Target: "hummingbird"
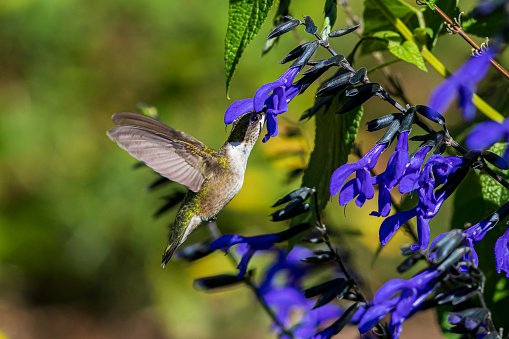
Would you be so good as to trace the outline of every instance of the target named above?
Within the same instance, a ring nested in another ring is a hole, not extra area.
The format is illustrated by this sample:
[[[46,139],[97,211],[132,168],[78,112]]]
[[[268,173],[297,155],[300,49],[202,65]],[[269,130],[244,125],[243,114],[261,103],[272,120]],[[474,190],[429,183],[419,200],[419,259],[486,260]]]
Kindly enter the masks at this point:
[[[266,113],[251,111],[241,116],[234,121],[232,129],[227,140],[218,151],[211,149],[190,135],[176,130],[160,121],[138,113],[122,112],[116,113],[111,117],[116,126],[107,131],[107,135],[122,148],[135,158],[141,161],[164,177],[184,185],[189,188],[172,224],[168,242],[162,257],[162,268],[166,265],[179,246],[185,241],[189,234],[203,222],[215,220],[218,213],[229,203],[242,187],[247,163],[250,153],[260,134],[266,119]]]

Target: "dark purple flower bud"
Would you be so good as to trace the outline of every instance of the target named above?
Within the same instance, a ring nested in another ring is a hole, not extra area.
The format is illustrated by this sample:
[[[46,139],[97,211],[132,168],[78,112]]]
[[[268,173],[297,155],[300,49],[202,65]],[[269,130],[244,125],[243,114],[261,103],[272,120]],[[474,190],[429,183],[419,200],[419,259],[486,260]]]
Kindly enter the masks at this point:
[[[309,197],[310,196],[316,192],[316,189],[307,187],[302,187],[300,188],[295,190],[288,194],[284,197],[278,200],[272,207],[275,207],[280,205],[284,203],[287,203],[295,199],[297,199],[301,201],[302,202],[308,199]]]
[[[272,31],[271,31],[267,37],[267,39],[271,39],[279,36],[288,32],[292,30],[301,24],[303,22],[297,19],[293,19],[282,24],[277,27]]]
[[[357,25],[352,27],[344,29],[340,29],[330,32],[329,35],[330,38],[339,37],[343,36],[350,33],[354,31],[360,27],[360,25]]]
[[[196,289],[204,290],[208,290],[218,288],[226,287],[238,284],[243,281],[239,277],[229,274],[222,274],[218,275],[196,279],[195,278],[194,285]]]
[[[402,119],[400,128],[399,129],[399,133],[410,132],[415,119],[415,108],[411,107],[406,113]]]
[[[336,114],[342,114],[350,111],[356,108],[361,105],[369,99],[375,95],[381,90],[381,85],[374,83],[368,83],[346,91],[346,97],[352,97],[352,99],[345,103],[342,108],[337,111]]]
[[[388,127],[384,135],[381,139],[377,141],[377,144],[383,144],[387,143],[389,146],[397,135],[401,125],[401,121],[399,116],[398,118],[391,122],[391,123]]]
[[[484,320],[489,316],[489,310],[484,308],[472,308],[459,312],[451,313],[448,317],[448,323],[455,325],[460,324],[464,326],[467,331],[472,331],[479,327]]]
[[[317,32],[318,28],[314,23],[310,16],[305,16],[305,27],[306,25],[305,31],[310,34],[313,35]]]
[[[354,85],[359,84],[359,83],[364,81],[366,77],[367,73],[367,69],[363,67],[358,70],[355,73],[351,79],[349,80],[350,84]]]
[[[367,123],[368,127],[368,131],[371,132],[379,130],[388,126],[395,120],[398,119],[402,119],[400,118],[404,115],[401,113],[392,113],[394,114],[389,114],[376,119],[372,120]]]
[[[362,304],[358,302],[350,306],[343,314],[340,318],[331,325],[325,329],[318,333],[313,336],[312,339],[329,339],[341,331],[351,320],[356,314],[359,309],[362,305]]]
[[[302,52],[291,66],[292,67],[299,67],[301,68],[306,65],[317,49],[320,44],[320,40],[315,40],[310,43],[310,44],[306,46],[305,50]]]
[[[503,158],[492,152],[488,151],[482,151],[481,154],[482,158],[490,163],[499,169],[503,170],[507,170],[509,167],[509,163]]]
[[[197,260],[204,257],[213,252],[210,247],[212,240],[210,239],[203,242],[193,244],[185,247],[181,249],[176,253],[175,257],[179,259],[184,259],[190,262]]]
[[[355,73],[349,72],[340,75],[330,80],[323,84],[316,94],[318,96],[325,96],[332,95],[351,85],[349,81],[353,77]]]
[[[309,69],[302,73],[302,75],[319,73],[320,75],[322,74],[331,67],[334,66],[338,66],[346,60],[344,56],[342,55],[336,55],[332,57],[327,59],[320,60],[315,62],[313,67]]]
[[[317,45],[318,47],[318,41],[316,40],[312,40],[314,41],[307,42],[303,44],[298,46],[291,51],[290,51],[288,55],[284,57],[280,64],[283,64],[296,59],[303,54],[306,50],[310,48],[311,45]]]
[[[417,112],[418,113],[422,115],[428,119],[443,126],[445,126],[445,118],[438,112],[426,106],[420,105],[416,105],[415,108]]]

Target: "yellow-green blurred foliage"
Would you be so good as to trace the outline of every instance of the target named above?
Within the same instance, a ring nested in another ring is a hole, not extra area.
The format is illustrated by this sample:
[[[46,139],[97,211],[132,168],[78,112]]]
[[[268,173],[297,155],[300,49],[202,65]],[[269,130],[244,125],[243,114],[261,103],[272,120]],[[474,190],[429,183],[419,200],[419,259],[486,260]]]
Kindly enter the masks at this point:
[[[106,137],[105,131],[112,126],[110,115],[117,111],[135,111],[139,102],[157,107],[163,122],[194,136],[214,148],[220,147],[228,135],[222,122],[224,111],[232,101],[226,100],[223,53],[228,1],[92,0],[71,1],[49,0],[1,0],[0,9],[0,328],[8,337],[69,338],[256,338],[269,335],[269,322],[248,290],[242,288],[219,294],[205,294],[192,289],[193,278],[235,270],[221,254],[215,254],[191,265],[172,261],[165,270],[160,267],[160,256],[166,244],[167,226],[173,219],[175,210],[155,221],[151,216],[161,204],[165,188],[148,193],[145,186],[157,177],[148,169],[133,170],[134,160]],[[290,111],[280,118],[282,128],[301,128],[302,138],[276,138],[255,147],[247,171],[243,190],[219,216],[217,223],[222,231],[249,235],[282,230],[285,224],[270,223],[267,216],[274,201],[299,185],[299,180],[288,183],[285,178],[288,171],[303,165],[312,148],[314,121],[297,123],[299,116],[314,101],[311,91],[293,101]],[[360,273],[368,282],[368,289],[374,289],[393,276],[399,245],[409,240],[402,234],[387,246],[368,278],[372,256],[378,245],[377,237],[380,220],[367,214],[377,207],[372,203],[362,209],[347,206],[346,219],[335,198],[326,212],[330,225],[362,232],[363,236],[343,236],[354,252],[354,263],[361,264]],[[271,28],[272,11],[259,35],[247,49],[233,80],[230,95],[233,101],[251,96],[259,86],[277,78],[287,68],[277,63],[297,43],[290,33],[264,59],[259,56],[265,37]],[[428,90],[438,83],[439,77],[432,72],[426,75],[413,66],[400,63],[394,69],[404,72],[404,83],[414,103],[425,103]],[[293,3],[294,16],[311,15],[321,22],[323,8],[302,0]],[[366,105],[367,119],[392,111],[375,99]],[[351,36],[336,45],[338,52],[349,53],[358,38]],[[290,150],[306,154],[274,161],[278,153]],[[375,136],[359,136],[365,150],[371,146]],[[370,56],[357,60],[357,67],[375,65]],[[203,227],[188,241],[205,239],[207,232]],[[341,12],[336,25],[347,26]],[[374,81],[384,79],[380,74],[373,74]],[[353,7],[360,14],[360,3]]]

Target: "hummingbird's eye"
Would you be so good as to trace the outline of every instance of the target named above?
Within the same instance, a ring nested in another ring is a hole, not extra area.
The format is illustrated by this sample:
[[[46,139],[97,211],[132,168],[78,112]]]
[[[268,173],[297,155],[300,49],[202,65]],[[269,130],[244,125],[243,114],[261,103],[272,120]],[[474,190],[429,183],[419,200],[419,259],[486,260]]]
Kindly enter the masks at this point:
[[[259,120],[258,115],[254,114],[251,118],[251,122],[257,122]]]

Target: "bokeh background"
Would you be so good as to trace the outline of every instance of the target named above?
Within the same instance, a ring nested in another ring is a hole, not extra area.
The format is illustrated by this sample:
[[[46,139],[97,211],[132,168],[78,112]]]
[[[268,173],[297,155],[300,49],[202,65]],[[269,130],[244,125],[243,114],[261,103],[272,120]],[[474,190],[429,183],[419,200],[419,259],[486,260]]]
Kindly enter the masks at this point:
[[[272,28],[273,11],[240,62],[229,93],[231,100],[226,97],[223,53],[228,11],[228,1],[92,0],[69,1],[53,0],[1,0],[0,9],[0,337],[15,338],[270,338],[270,322],[247,289],[241,288],[209,295],[193,289],[193,279],[207,275],[235,271],[230,262],[218,253],[191,264],[173,260],[164,270],[160,266],[160,259],[176,209],[155,220],[152,215],[163,203],[162,197],[179,186],[175,184],[148,192],[147,185],[157,178],[148,168],[134,169],[135,161],[106,137],[106,130],[112,126],[111,114],[118,111],[138,111],[140,103],[156,107],[163,122],[198,138],[212,148],[219,148],[228,136],[222,119],[224,111],[232,101],[252,96],[258,87],[277,78],[287,68],[277,63],[298,43],[290,33],[267,56],[260,57],[265,37]],[[249,235],[280,231],[284,225],[269,222],[270,206],[279,198],[299,186],[300,178],[289,181],[287,173],[304,166],[313,147],[314,121],[298,122],[301,113],[313,103],[313,94],[309,91],[293,101],[289,112],[280,118],[283,133],[266,144],[258,143],[250,159],[243,189],[219,216],[217,223],[222,232]],[[410,240],[402,233],[385,248],[380,257],[372,266],[380,220],[367,216],[375,206],[369,204],[362,209],[349,205],[344,213],[334,197],[326,212],[327,219],[351,253],[352,262],[366,283],[366,290],[373,291],[395,275],[394,265],[400,261],[399,247]],[[414,66],[400,62],[390,67],[393,73],[402,75],[403,86],[413,104],[426,102],[428,93],[442,79],[432,70],[424,74]],[[436,55],[451,69],[458,67],[469,55],[470,48],[456,36],[446,36],[438,43]],[[318,24],[323,16],[321,4],[301,0],[292,2],[293,16],[311,15]],[[374,117],[391,112],[391,107],[373,98],[366,106],[364,122]],[[449,226],[450,206],[446,207],[432,229],[432,237]],[[335,50],[348,55],[358,38],[351,35],[334,44]],[[358,140],[366,151],[377,136],[360,133]],[[356,58],[356,66],[374,67],[377,63],[369,56]],[[208,231],[204,227],[193,234],[188,243],[205,239]],[[339,12],[336,27],[346,26],[344,13]],[[362,5],[356,1],[352,4],[355,13],[362,15]],[[376,71],[371,78],[384,84],[384,77]],[[263,265],[263,257],[252,263]],[[458,116],[451,110],[451,120]],[[467,8],[475,2],[464,2]]]

